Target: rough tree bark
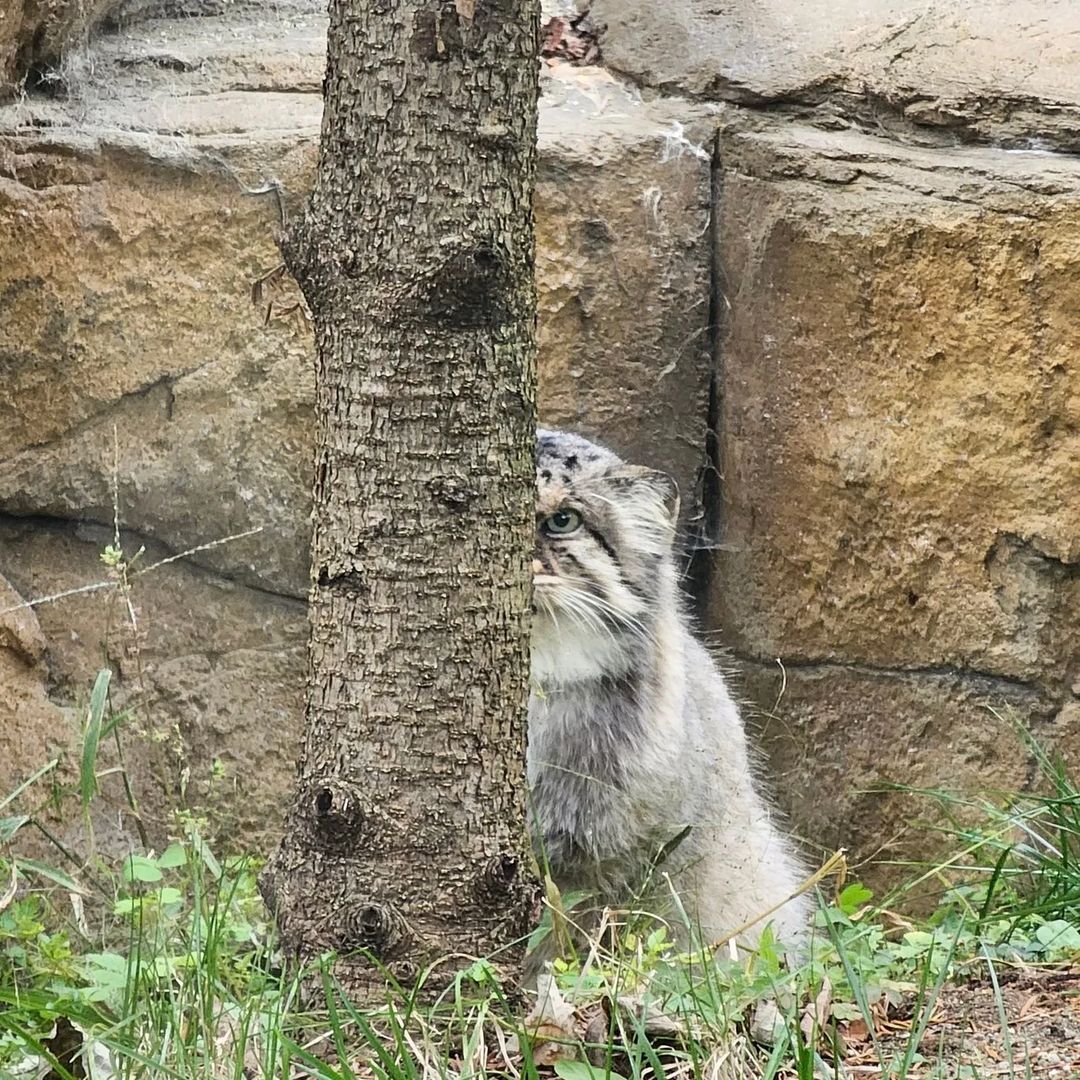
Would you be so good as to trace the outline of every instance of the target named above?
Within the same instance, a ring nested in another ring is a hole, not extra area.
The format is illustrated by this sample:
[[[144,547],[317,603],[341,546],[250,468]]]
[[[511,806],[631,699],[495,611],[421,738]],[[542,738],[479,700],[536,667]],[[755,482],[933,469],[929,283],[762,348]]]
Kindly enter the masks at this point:
[[[527,931],[533,894],[525,860],[524,741],[528,675],[529,567],[534,535],[535,322],[532,213],[537,92],[538,0],[331,0],[322,144],[314,190],[305,212],[283,239],[284,255],[312,310],[318,351],[309,689],[298,782],[283,841],[263,877],[287,947],[298,953],[366,950],[401,978],[447,954],[487,955]],[[360,989],[382,981],[371,962],[357,955],[343,967],[347,984]]]

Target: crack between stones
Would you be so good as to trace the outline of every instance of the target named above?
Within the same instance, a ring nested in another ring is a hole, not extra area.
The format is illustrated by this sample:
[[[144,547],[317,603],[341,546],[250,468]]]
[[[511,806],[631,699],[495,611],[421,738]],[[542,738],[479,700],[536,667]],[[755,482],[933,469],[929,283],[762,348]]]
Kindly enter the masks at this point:
[[[933,197],[939,203],[974,209],[987,216],[1038,222],[1044,219],[1037,214],[1028,212],[1016,205],[1000,206],[974,199],[966,199],[951,193],[936,191]],[[808,173],[759,172],[728,166],[730,176],[779,184],[791,182],[830,186],[846,186],[856,180],[842,181]],[[858,157],[833,157],[831,161],[849,164],[858,169],[859,178],[868,177],[881,186],[903,193],[924,194],[919,187],[898,182],[879,171],[865,168]],[[1047,195],[1047,193],[1015,183],[1003,184],[1001,188],[1022,193]],[[931,166],[923,171],[932,175],[938,171],[958,170],[959,166],[945,165],[941,166]],[[1073,189],[1049,192],[1048,197],[1066,194]]]
[[[938,125],[914,121],[906,112],[913,105],[941,100],[938,96],[922,93],[892,95],[868,89],[852,90],[841,75],[830,76],[783,93],[763,94],[717,75],[707,91],[693,91],[670,81],[655,83],[604,60],[603,68],[640,92],[680,98],[701,105],[727,104],[752,113],[781,114],[819,127],[840,125],[887,141],[932,150],[945,150],[963,147],[984,147],[1004,150],[1032,148],[1027,144],[1038,141],[1039,152],[1064,157],[1080,156],[1080,109],[1070,103],[1045,102],[1035,98],[999,96],[977,99],[981,111],[963,114],[973,103],[947,103],[956,121]],[[1072,114],[1076,131],[1069,136],[1037,130],[1012,134],[1000,131],[1002,124],[988,115],[991,105],[1007,115],[1025,112],[1050,122]],[[980,123],[995,129],[987,132],[978,130]]]
[[[897,678],[912,676],[959,679],[971,682],[991,683],[1007,688],[1046,697],[1052,702],[1055,709],[1060,709],[1072,696],[1066,692],[1054,691],[1040,680],[1032,680],[948,664],[904,667],[834,660],[767,658],[732,649],[728,654],[739,662],[769,668],[780,666],[784,669],[810,672],[843,671],[864,675]]]
[[[222,91],[216,91],[203,96],[212,96],[216,93],[285,94],[292,94],[309,96],[322,94],[322,84],[301,82],[269,86],[238,82],[226,85]]]
[[[708,227],[708,281],[709,299],[707,337],[709,360],[709,378],[707,391],[703,455],[699,485],[703,519],[689,556],[688,575],[699,621],[704,621],[713,571],[714,551],[722,533],[724,498],[721,453],[721,433],[723,390],[722,340],[726,324],[726,309],[719,252],[720,213],[724,179],[720,132],[715,132],[710,163],[710,211]]]
[[[87,517],[67,517],[49,514],[19,514],[0,508],[0,527],[27,528],[73,535],[80,526],[112,530],[114,522]],[[279,590],[225,573],[193,555],[178,560],[201,571],[209,578],[307,608],[307,597]],[[163,549],[165,558],[175,558],[182,555],[184,549],[174,547],[157,536],[131,526],[123,526],[121,530],[122,537],[130,537],[139,543],[153,544]],[[75,536],[80,543],[87,542]],[[23,597],[29,601],[35,597]]]
[[[1035,149],[1031,144],[1038,141],[1038,151],[1062,157],[1075,157],[1080,149],[1080,109],[1068,103],[1044,102],[1034,98],[998,96],[951,104],[934,95],[922,93],[894,95],[871,90],[855,91],[839,82],[822,93],[801,91],[788,97],[756,103],[744,102],[746,108],[793,114],[812,123],[821,121],[843,122],[864,133],[892,141],[938,150],[965,147],[983,147],[1000,150]],[[1006,121],[995,119],[992,113],[996,109],[1006,117],[1027,113],[1034,119],[1050,122],[1072,117],[1072,123],[1056,134],[1039,129],[1029,122],[1023,132],[1005,131]],[[938,124],[919,122],[906,113],[911,106],[939,102],[951,113],[949,121]]]
[[[165,392],[164,414],[166,420],[172,421],[175,407],[175,387],[178,382],[205,369],[218,361],[209,360],[190,368],[177,372],[167,372],[139,386],[127,391],[110,401],[102,408],[84,417],[54,436],[20,447],[15,453],[0,461],[0,466],[12,465],[21,457],[32,452],[52,447],[64,441],[77,437],[100,421],[107,418],[119,409],[133,401],[148,398],[157,390],[163,388]]]

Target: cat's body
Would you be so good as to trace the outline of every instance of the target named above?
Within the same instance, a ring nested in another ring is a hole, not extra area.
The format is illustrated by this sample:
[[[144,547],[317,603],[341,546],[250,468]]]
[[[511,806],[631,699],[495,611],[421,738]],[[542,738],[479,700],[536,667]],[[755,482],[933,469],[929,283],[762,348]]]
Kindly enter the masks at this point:
[[[765,916],[739,937],[751,946],[769,921],[782,941],[796,942],[806,923],[809,905],[801,897],[766,915],[794,892],[801,878],[798,864],[756,790],[741,717],[713,660],[691,634],[679,604],[673,541],[678,496],[669,477],[624,463],[608,451],[571,434],[542,431],[538,435],[538,534],[534,576],[536,600],[532,653],[534,692],[530,703],[528,764],[538,843],[561,890],[590,890],[602,903],[624,906],[636,898],[680,927],[666,874],[701,937],[712,941]],[[657,866],[657,857],[667,844],[670,849]]]

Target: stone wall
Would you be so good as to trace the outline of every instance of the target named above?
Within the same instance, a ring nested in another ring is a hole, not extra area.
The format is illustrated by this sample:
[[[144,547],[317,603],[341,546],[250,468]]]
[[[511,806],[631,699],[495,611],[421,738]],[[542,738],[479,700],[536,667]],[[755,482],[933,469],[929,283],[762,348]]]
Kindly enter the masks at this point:
[[[1080,266],[1080,169],[1074,156],[1080,115],[1080,54],[1062,45],[1065,30],[1080,27],[1080,10],[1068,2],[811,3],[793,20],[783,0],[717,6],[692,0],[663,7],[624,0],[595,0],[591,16],[609,24],[601,44],[610,67],[666,90],[741,106],[724,109],[714,170],[718,393],[714,407],[719,483],[711,511],[718,548],[709,585],[708,621],[743,663],[745,692],[759,708],[775,789],[799,830],[820,845],[850,847],[854,860],[925,856],[926,834],[905,834],[910,815],[928,811],[887,786],[1014,790],[1035,777],[1017,723],[1072,760],[1080,753],[1076,702],[1080,687]]]
[[[75,740],[95,670],[113,665],[114,707],[129,708],[128,755],[145,817],[161,826],[175,805],[206,811],[219,831],[246,845],[263,845],[276,829],[294,766],[303,689],[313,366],[310,330],[290,308],[296,289],[264,286],[261,304],[252,305],[252,284],[277,265],[278,191],[288,211],[308,187],[317,149],[325,23],[316,2],[277,3],[269,20],[262,5],[185,19],[145,19],[98,38],[66,100],[34,94],[0,110],[0,568],[6,597],[40,598],[108,579],[99,554],[112,540],[117,510],[124,550],[145,549],[131,577],[137,636],[115,589],[85,592],[0,617],[0,791]],[[545,420],[581,429],[677,473],[694,518],[709,387],[709,154],[694,141],[711,137],[705,110],[676,98],[647,103],[603,70],[555,63],[545,75],[537,210],[542,394]],[[122,793],[114,776],[95,836],[126,843]]]
[[[760,721],[776,790],[796,829],[814,845],[910,856],[909,804],[882,783],[1018,787],[1034,777],[1016,722],[1069,755],[1080,753],[1080,380],[1076,359],[1080,325],[1080,167],[1074,157],[1080,65],[1059,30],[1078,21],[1068,3],[813,3],[794,21],[781,0],[726,5],[596,0],[586,21],[561,3],[544,70],[537,202],[542,406],[545,418],[605,439],[632,458],[673,470],[684,491],[705,628],[734,655],[738,687]],[[152,7],[94,40],[62,98],[34,92],[0,110],[0,577],[0,607],[100,582],[118,508],[124,549],[146,548],[134,570],[201,548],[131,579],[138,635],[115,591],[103,589],[0,615],[0,790],[74,740],[94,670],[112,663],[145,815],[161,824],[177,804],[207,811],[223,834],[265,844],[291,777],[302,693],[311,373],[310,340],[287,283],[252,306],[251,284],[276,265],[275,228],[305,191],[316,156],[324,21],[312,0],[282,0],[272,8],[212,4],[193,18],[154,17]],[[97,837],[127,843],[127,819],[103,814]]]

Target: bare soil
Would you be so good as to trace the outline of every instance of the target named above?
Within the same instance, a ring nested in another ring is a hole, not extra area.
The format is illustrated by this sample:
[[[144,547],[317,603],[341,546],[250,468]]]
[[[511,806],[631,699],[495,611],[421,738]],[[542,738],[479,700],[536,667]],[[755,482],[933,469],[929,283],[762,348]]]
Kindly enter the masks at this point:
[[[943,989],[919,1043],[915,1067],[907,1074],[912,1078],[955,1078],[961,1080],[1002,1076],[1046,1080],[1072,1080],[1080,1077],[1080,968],[1050,971],[1031,970],[999,972],[1000,996],[989,978]],[[921,1010],[911,1006],[894,1015],[879,1017],[873,1038],[861,1020],[845,1026],[845,1068],[852,1077],[883,1075],[882,1060],[902,1058],[911,1040],[912,1027],[919,1028]]]

